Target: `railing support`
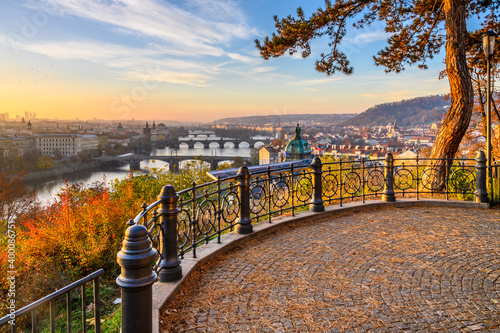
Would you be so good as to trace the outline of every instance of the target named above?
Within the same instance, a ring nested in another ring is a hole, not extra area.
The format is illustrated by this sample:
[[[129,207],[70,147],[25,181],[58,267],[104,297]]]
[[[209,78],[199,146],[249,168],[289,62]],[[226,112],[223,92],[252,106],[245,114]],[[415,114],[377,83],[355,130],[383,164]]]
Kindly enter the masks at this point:
[[[160,265],[161,269],[159,275],[159,282],[169,282],[176,281],[182,278],[182,272],[181,261],[178,256],[177,247],[178,242],[177,221],[179,210],[177,204],[179,197],[175,189],[172,185],[167,185],[163,187],[158,199],[161,200],[158,213],[161,226],[161,232],[160,245],[162,257]]]
[[[247,167],[243,166],[239,169],[238,176],[238,192],[240,204],[240,215],[238,223],[235,228],[235,232],[239,234],[248,234],[253,232],[253,227],[251,223],[252,221],[250,215],[250,180],[251,176]]]
[[[484,151],[478,151],[476,158],[476,166],[475,164],[476,172],[476,182],[475,201],[479,203],[485,203],[489,202],[486,184],[487,182],[487,172],[486,157]]]
[[[157,256],[156,250],[153,249],[146,227],[142,225],[131,225],[126,231],[122,249],[117,255],[117,259],[118,263],[121,267],[121,275],[115,280],[121,289],[122,307],[122,333],[138,333],[136,332],[148,333],[152,333],[152,284],[157,280],[157,276],[152,267],[152,263],[156,260]]]
[[[315,157],[312,162],[311,166],[313,170],[313,182],[314,190],[313,197],[310,203],[310,210],[314,212],[325,212],[324,202],[322,198],[322,163],[319,157]]]
[[[394,192],[394,158],[391,152],[386,155],[385,162],[385,174],[384,191],[382,197],[382,201],[391,202],[397,201],[396,200]]]

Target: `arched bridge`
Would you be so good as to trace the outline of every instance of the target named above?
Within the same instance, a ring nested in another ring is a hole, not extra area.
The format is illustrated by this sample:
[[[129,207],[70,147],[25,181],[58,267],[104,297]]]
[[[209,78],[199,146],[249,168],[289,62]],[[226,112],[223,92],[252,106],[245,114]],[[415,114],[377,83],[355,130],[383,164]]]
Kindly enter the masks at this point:
[[[186,144],[190,148],[195,148],[195,144],[203,145],[203,148],[225,148],[228,143],[232,143],[232,147],[226,147],[229,148],[243,148],[242,144],[247,144],[251,148],[258,148],[262,146],[270,143],[272,139],[252,139],[254,138],[246,139],[237,139],[229,138],[213,137],[200,136],[196,137],[181,137],[174,140],[167,141],[166,145],[171,148],[179,149],[181,144]]]
[[[170,170],[177,170],[180,161],[189,160],[202,160],[209,163],[213,171],[217,168],[219,162],[230,160],[234,158],[229,156],[176,156],[154,155],[136,155],[131,153],[119,156],[102,156],[98,158],[101,162],[109,164],[120,163],[129,163],[132,170],[138,170],[140,167],[140,162],[144,160],[152,160],[163,161],[169,163]],[[248,161],[250,157],[242,157],[243,161]]]

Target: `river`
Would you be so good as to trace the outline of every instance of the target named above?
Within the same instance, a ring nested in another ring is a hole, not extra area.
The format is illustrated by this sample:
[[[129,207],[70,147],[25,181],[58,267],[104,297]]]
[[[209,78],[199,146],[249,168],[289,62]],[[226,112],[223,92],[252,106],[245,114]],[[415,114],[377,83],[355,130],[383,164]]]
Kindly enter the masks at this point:
[[[37,190],[38,198],[42,203],[49,204],[56,198],[56,194],[65,186],[66,182],[70,185],[76,183],[82,183],[85,185],[89,185],[97,181],[101,182],[105,180],[108,184],[111,180],[118,179],[124,179],[130,175],[130,168],[128,164],[118,168],[101,168],[97,170],[77,172],[53,180],[37,181],[28,182],[28,184]],[[152,152],[151,155],[160,156],[227,156],[229,160],[237,156],[244,157],[249,157],[251,148],[226,148],[222,149],[210,148],[206,149],[202,148],[181,148],[176,150],[167,149],[158,149]],[[156,160],[146,160],[141,162],[140,167],[142,171],[146,172],[148,168],[164,168],[168,170],[168,163]]]

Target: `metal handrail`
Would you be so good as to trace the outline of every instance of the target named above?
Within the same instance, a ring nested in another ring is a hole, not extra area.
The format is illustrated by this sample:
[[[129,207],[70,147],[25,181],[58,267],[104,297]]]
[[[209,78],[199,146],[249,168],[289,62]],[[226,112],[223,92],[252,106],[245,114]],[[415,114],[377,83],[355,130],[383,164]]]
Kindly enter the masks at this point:
[[[81,286],[82,286],[82,296],[86,296],[84,286],[87,282],[94,281],[94,307],[95,329],[96,333],[100,333],[100,307],[99,284],[99,277],[104,274],[104,269],[99,269],[99,270],[81,279],[66,286],[61,289],[34,302],[14,312],[14,319],[9,315],[6,316],[0,319],[0,327],[8,324],[10,320],[15,320],[20,316],[24,315],[30,312],[32,313],[32,318],[35,319],[35,322],[32,322],[32,332],[36,332],[36,313],[37,308],[50,302],[51,302],[51,314],[50,316],[51,332],[55,332],[54,316],[54,302],[56,298],[64,294],[68,295],[73,290]],[[82,297],[82,318],[84,333],[86,330],[85,301],[85,297]],[[71,327],[70,312],[67,313],[68,332],[71,332]],[[16,332],[16,325],[11,325],[11,332]],[[67,302],[69,299],[67,296]]]
[[[245,171],[247,176],[239,173],[223,179],[219,175],[216,180],[201,184],[193,183],[191,187],[175,192],[180,200],[170,208],[178,210],[172,223],[176,223],[178,254],[182,260],[185,253],[191,251],[194,258],[198,246],[215,238],[220,242],[220,236],[224,231],[237,229],[243,220],[258,220],[267,219],[270,223],[273,217],[289,212],[293,215],[299,209],[316,205],[317,212],[324,210],[323,204],[342,204],[347,201],[358,200],[365,202],[366,198],[383,198],[389,194],[391,202],[396,196],[416,195],[417,201],[424,193],[432,196],[443,194],[448,200],[450,195],[460,195],[464,198],[475,193],[477,165],[471,165],[472,159],[459,159],[447,158],[443,159],[415,158],[389,159],[387,154],[386,159],[376,159],[344,160],[320,163],[316,167],[312,164],[281,164],[268,167],[264,170]],[[159,246],[165,234],[158,219],[161,214],[158,209],[163,203],[159,196],[159,200],[149,205],[143,203],[142,210],[128,225],[142,224],[147,227],[151,239],[161,258],[163,254]],[[438,169],[427,170],[429,165],[439,159],[448,170],[445,176],[438,182],[431,182]],[[249,212],[242,211],[244,202],[241,196],[244,192],[241,186],[247,186],[250,191],[247,195],[251,203]],[[386,193],[386,187],[389,181],[385,172],[391,167],[391,190]],[[162,267],[156,266],[158,274]],[[222,184],[233,184],[226,188]]]

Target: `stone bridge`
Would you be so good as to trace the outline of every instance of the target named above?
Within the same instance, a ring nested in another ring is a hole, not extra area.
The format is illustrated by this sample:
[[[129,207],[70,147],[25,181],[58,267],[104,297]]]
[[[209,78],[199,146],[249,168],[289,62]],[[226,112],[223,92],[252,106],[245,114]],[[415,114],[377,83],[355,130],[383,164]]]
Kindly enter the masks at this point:
[[[234,158],[234,156],[177,156],[155,155],[143,155],[128,154],[120,156],[102,156],[97,159],[106,164],[130,164],[131,170],[139,170],[140,166],[140,162],[144,160],[154,160],[163,161],[169,163],[170,170],[178,170],[179,162],[187,160],[202,160],[210,164],[210,169],[214,171],[217,167],[219,162],[224,161],[230,160]],[[243,161],[248,161],[250,157],[242,157]]]
[[[224,149],[227,143],[232,143],[234,146],[234,148],[243,148],[242,144],[248,144],[252,148],[258,148],[271,142],[271,139],[237,139],[231,138],[211,137],[207,137],[203,136],[201,137],[181,137],[177,139],[167,141],[166,145],[171,148],[178,149],[181,144],[187,144],[189,149],[195,148],[195,144],[203,145],[203,148],[219,148]]]

